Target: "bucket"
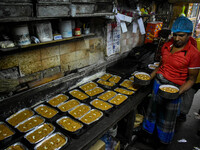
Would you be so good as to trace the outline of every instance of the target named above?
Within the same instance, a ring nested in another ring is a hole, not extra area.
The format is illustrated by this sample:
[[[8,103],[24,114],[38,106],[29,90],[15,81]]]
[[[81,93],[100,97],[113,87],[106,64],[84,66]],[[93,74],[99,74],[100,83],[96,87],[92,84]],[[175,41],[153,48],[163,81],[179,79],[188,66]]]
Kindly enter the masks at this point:
[[[71,20],[67,21],[62,21],[60,24],[60,31],[63,38],[73,37],[72,36],[72,24]]]
[[[53,39],[52,29],[51,24],[50,22],[42,22],[44,23],[39,23],[36,25],[36,29],[38,37],[40,41],[41,42],[45,42],[52,41]]]
[[[26,25],[20,25],[14,28],[14,32],[15,40],[16,40],[18,45],[26,45],[31,44],[31,41],[30,40],[28,26]]]

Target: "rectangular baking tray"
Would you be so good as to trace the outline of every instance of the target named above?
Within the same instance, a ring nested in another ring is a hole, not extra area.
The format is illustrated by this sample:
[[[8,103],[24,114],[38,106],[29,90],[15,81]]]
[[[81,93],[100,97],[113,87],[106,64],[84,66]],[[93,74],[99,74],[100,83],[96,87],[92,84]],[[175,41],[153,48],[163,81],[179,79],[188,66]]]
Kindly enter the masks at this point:
[[[42,125],[38,126],[34,129],[26,134],[24,137],[29,143],[33,144],[37,144],[38,143],[50,135],[55,131],[55,128],[52,124],[48,123],[43,123]],[[53,130],[47,135],[34,143],[33,143],[27,140],[29,139],[25,138],[32,133],[36,131],[44,126],[44,124],[48,124],[53,127]]]
[[[95,122],[102,118],[103,114],[103,112],[97,109],[96,110],[97,110],[101,112],[101,116],[95,120],[89,123],[86,123],[82,122],[85,124],[90,125]],[[94,111],[96,109],[91,109],[90,111],[81,117],[79,119],[81,122],[81,118],[82,118],[86,115],[92,111]]]
[[[59,94],[55,96],[50,98],[49,100],[47,100],[47,103],[50,105],[54,107],[57,107],[59,104],[58,105],[55,105],[55,106],[51,105],[49,102],[50,100],[52,100],[52,99],[57,97],[61,95],[63,95],[67,97],[67,99],[64,101],[62,103],[67,101],[67,100],[69,100],[69,96],[66,95],[64,94]],[[62,104],[60,103],[60,104]]]
[[[62,148],[62,147],[68,143],[68,137],[64,136],[62,133],[58,132],[55,133],[47,137],[42,141],[35,146],[34,149],[34,150],[38,150],[36,149],[46,141],[52,137],[57,134],[61,135],[66,141],[65,142],[63,145],[55,149],[58,150]]]
[[[18,114],[25,110],[29,110],[33,112],[33,115],[32,116],[35,114],[34,111],[30,110],[32,109],[26,108],[24,108],[20,110],[6,119],[6,122],[10,123],[8,121],[12,118],[16,116]]]
[[[81,118],[79,117],[77,117],[77,118],[70,114],[70,112],[77,108],[78,107],[82,105],[84,105],[88,106],[90,110],[89,111],[91,110],[91,107],[88,105],[84,103],[82,103],[80,104],[67,112],[73,117],[77,119]],[[81,117],[82,117],[82,116],[81,115]]]
[[[38,126],[39,126],[45,122],[45,120],[42,116],[36,115],[33,116],[27,119],[15,126],[15,127],[19,132],[24,133],[26,133],[32,130]],[[19,127],[17,126],[21,126],[20,125],[25,123],[33,118],[35,118],[36,117],[40,117],[43,121],[43,122],[32,128],[24,132],[22,132],[18,129],[17,128]]]

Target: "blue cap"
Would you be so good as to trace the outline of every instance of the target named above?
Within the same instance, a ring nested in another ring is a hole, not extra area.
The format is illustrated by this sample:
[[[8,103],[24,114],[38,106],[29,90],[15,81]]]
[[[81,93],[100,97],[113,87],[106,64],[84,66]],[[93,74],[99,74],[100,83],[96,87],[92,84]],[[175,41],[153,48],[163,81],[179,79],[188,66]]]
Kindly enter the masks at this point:
[[[190,20],[186,17],[180,16],[182,17],[177,18],[173,24],[172,27],[171,31],[174,33],[180,32],[191,33],[193,30],[193,24],[191,20]]]

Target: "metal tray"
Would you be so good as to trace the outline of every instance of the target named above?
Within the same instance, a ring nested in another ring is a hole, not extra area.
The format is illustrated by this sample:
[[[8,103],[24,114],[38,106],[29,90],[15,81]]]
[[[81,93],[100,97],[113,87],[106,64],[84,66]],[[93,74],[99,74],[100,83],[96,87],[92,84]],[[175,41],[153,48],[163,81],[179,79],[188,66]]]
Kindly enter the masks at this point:
[[[113,108],[113,105],[109,103],[102,100],[96,99],[93,100],[89,103],[94,107],[101,110],[102,111],[103,111],[107,112]],[[94,101],[99,101],[103,103],[107,104],[111,106],[109,109],[102,109],[93,105],[92,103],[94,103]]]
[[[37,144],[38,143],[50,135],[55,131],[55,127],[51,124],[49,123],[45,123],[37,127],[33,130],[27,133],[24,137],[30,144]],[[35,132],[41,128],[45,126],[43,125],[47,125],[46,124],[52,127],[54,129],[52,131],[47,134],[47,135],[35,142],[34,143],[29,141],[27,138],[29,135]]]
[[[81,135],[83,133],[83,129],[84,125],[81,123],[67,116],[62,116],[64,117],[59,118],[56,122],[59,126],[60,127],[65,131],[62,131],[62,133],[66,132],[68,134],[72,135],[73,137],[77,137]],[[81,125],[81,127],[75,131],[72,131],[68,130],[58,122],[62,119],[65,119],[63,118],[68,118],[75,122],[76,122]]]
[[[114,75],[112,77],[108,79],[109,82],[113,82],[114,81],[109,81],[113,78],[115,78],[119,77],[119,80],[116,82],[114,82],[116,84],[120,82],[121,78],[120,76]]]
[[[100,79],[105,80],[107,80],[113,76],[113,75],[109,73],[106,73],[100,77]],[[104,77],[104,76],[108,76],[109,77]]]
[[[55,96],[48,100],[47,103],[54,107],[55,107],[60,104],[66,101],[70,99],[69,98],[67,95],[63,94],[59,94]],[[55,105],[50,104],[49,102],[55,98],[60,97],[58,96],[62,96],[60,95],[66,96],[66,100],[64,100],[64,101],[59,103],[59,104]]]
[[[51,119],[55,117],[58,113],[59,112],[55,109],[43,104],[40,105],[34,108],[34,111],[38,113],[40,115],[48,119]],[[56,113],[53,117],[49,118],[44,116],[36,111],[37,107],[38,108],[42,106],[45,106],[50,108],[56,111]]]
[[[127,95],[131,95],[135,93],[134,91],[125,89],[126,88],[116,88],[113,90],[119,93]],[[117,91],[117,89],[122,89],[124,92]],[[127,92],[131,92],[132,93],[127,93]]]
[[[33,116],[35,114],[33,110],[32,112],[32,110],[28,108],[26,108],[19,110],[19,111],[12,115],[8,118],[6,119],[6,123],[7,121],[10,125],[9,121],[10,119],[17,116],[17,115],[25,110],[30,110],[33,114],[30,116],[29,117]],[[27,119],[29,118],[27,118],[21,121],[15,125],[10,124],[13,126],[15,126],[21,122]]]
[[[91,109],[90,111],[80,118],[78,119],[81,121],[85,124],[89,125],[97,121],[103,116],[103,112],[99,110],[95,109]],[[96,118],[96,119],[89,123],[84,122],[80,119],[82,119],[87,115],[93,111],[98,111],[100,113],[100,117]]]
[[[106,89],[110,89],[114,87],[115,85],[115,83],[107,81],[100,79],[98,79],[97,82],[99,84],[103,87],[108,88]],[[110,84],[111,85],[107,85],[100,83],[103,82]]]
[[[95,82],[89,81],[91,82],[86,83],[83,85],[82,85],[78,87],[84,91],[86,91],[94,89],[95,87],[99,87],[98,86]],[[96,86],[87,90],[85,89],[85,85],[86,87],[90,85],[87,84],[94,84]]]
[[[118,94],[116,92],[109,90],[107,90],[107,91],[98,96],[97,98],[103,100],[103,101],[107,101],[112,98],[116,96]],[[110,97],[106,100],[101,99],[100,97],[106,93],[108,92],[114,92],[116,94],[114,96]]]
[[[2,140],[0,140],[0,143],[1,145],[8,142],[12,140],[12,137],[16,134],[14,130],[9,127],[6,123],[2,122],[0,122],[0,125],[2,125],[2,124],[6,126],[7,128],[13,132],[13,134],[9,136],[8,136]],[[3,134],[2,132],[1,134]]]
[[[38,115],[35,115],[27,119],[15,126],[16,130],[17,128],[19,132],[24,133],[28,132],[33,129],[42,124],[45,122],[45,119],[42,117]],[[19,130],[18,127],[23,124],[24,124],[30,120],[34,118],[35,118],[38,117],[42,119],[43,121],[39,124],[34,127],[31,128],[26,131],[24,131],[24,132]]]
[[[23,147],[23,150],[27,150],[29,149],[22,144],[23,143],[18,142],[16,143],[11,145],[6,148],[5,150],[12,150],[8,147],[15,146],[19,145],[22,149]]]
[[[64,111],[59,108],[61,106],[72,101],[77,101],[79,104],[78,105],[81,103],[79,101],[75,99],[70,99],[72,100],[68,100],[67,102],[60,103],[62,104],[57,105],[57,108],[62,112],[66,112],[74,108],[75,106],[71,108],[68,110]],[[76,104],[76,106],[77,106],[77,105]]]
[[[78,108],[79,107],[83,105],[85,105],[89,107],[89,109],[85,114],[92,109],[91,108],[89,105],[82,103],[81,104],[68,111],[69,114],[75,118],[78,119],[84,115],[84,114],[79,117],[76,117],[71,114],[71,112]]]
[[[94,97],[104,92],[104,89],[100,87],[95,87],[95,88],[84,92],[86,93],[86,94],[90,96],[90,99],[94,99]],[[96,93],[95,95],[89,95],[90,93],[91,92],[97,90],[95,89],[99,89],[103,92]]]
[[[58,132],[57,132],[53,134],[44,139],[43,141],[37,144],[34,148],[34,150],[37,150],[38,147],[42,145],[42,144],[50,139],[54,136],[58,134],[60,136],[65,139],[65,140],[64,144],[60,145],[62,146],[56,148],[56,150],[58,150],[63,147],[63,146],[68,143],[68,137],[64,136],[62,133]],[[58,140],[58,139],[57,138],[57,140]],[[49,145],[50,145],[50,144],[49,143]],[[48,148],[47,147],[47,149],[48,149]]]
[[[109,100],[109,103],[113,104],[118,106],[128,99],[128,96],[121,94],[117,94],[113,99]],[[121,96],[121,95],[126,97],[126,99],[121,102],[122,103],[117,104],[110,102],[115,98],[117,98],[117,96]]]
[[[75,90],[71,90],[69,93],[74,97],[81,101],[83,101],[83,102],[89,98],[90,97],[86,94],[77,89],[73,89]],[[78,97],[73,95],[72,92],[75,91],[82,93],[80,94],[84,94],[84,95],[86,98],[79,99]]]

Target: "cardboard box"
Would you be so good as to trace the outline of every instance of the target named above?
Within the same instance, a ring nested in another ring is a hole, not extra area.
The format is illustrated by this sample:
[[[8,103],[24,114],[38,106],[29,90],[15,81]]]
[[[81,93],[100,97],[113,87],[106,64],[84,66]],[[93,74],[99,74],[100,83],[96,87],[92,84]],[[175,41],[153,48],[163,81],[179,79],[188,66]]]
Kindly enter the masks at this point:
[[[98,140],[94,145],[89,148],[89,150],[105,150],[105,144],[102,140]]]
[[[156,21],[154,22],[149,22],[147,23],[146,32],[145,43],[152,43],[155,37],[156,38],[157,38],[159,33],[159,32],[162,28],[163,23],[161,22]]]

